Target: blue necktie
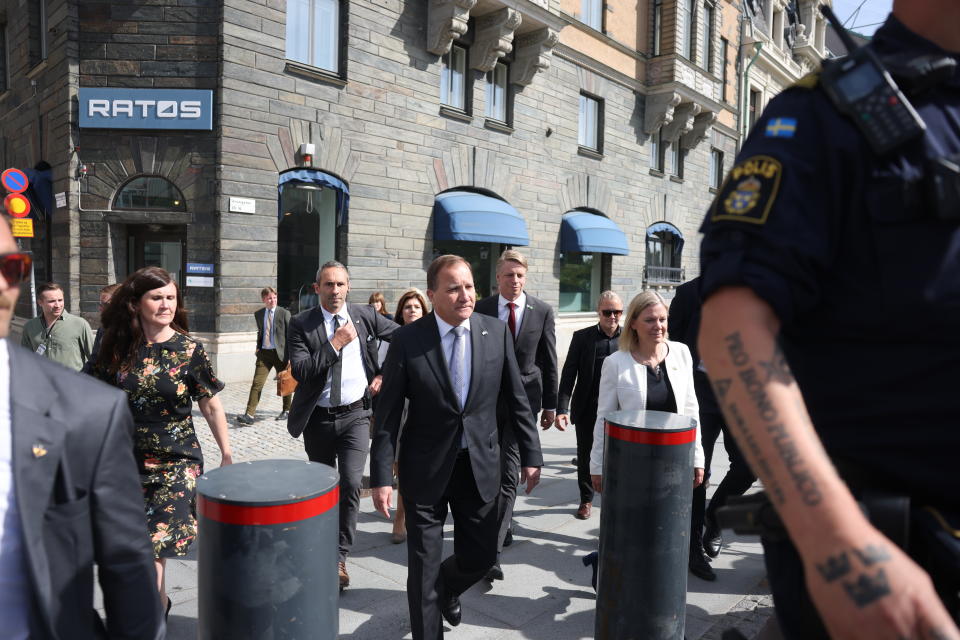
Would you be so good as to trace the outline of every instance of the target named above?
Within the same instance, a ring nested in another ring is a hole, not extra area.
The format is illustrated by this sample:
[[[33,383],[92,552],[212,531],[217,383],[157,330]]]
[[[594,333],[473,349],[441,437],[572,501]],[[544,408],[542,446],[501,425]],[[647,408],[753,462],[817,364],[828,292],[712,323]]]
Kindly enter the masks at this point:
[[[454,391],[460,403],[460,407],[463,408],[465,404],[465,398],[466,392],[464,383],[465,337],[466,328],[462,326],[457,326],[452,329],[455,335],[454,343],[449,365],[449,370]]]

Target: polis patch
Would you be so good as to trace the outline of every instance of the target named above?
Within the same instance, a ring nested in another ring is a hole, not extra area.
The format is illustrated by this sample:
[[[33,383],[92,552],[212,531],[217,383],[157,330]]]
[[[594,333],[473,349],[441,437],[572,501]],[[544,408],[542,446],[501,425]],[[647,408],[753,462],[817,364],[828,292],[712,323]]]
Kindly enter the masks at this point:
[[[761,225],[765,223],[778,193],[782,176],[782,163],[773,157],[760,155],[746,158],[732,168],[711,208],[711,222],[727,220]]]

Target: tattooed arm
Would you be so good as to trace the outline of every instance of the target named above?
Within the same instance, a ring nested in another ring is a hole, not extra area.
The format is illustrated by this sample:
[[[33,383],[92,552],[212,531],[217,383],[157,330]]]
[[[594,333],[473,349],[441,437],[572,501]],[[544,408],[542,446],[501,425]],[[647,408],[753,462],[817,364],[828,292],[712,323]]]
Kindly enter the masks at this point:
[[[721,289],[704,302],[699,347],[719,402],[734,435],[771,498],[803,560],[808,589],[832,638],[861,638],[882,639],[960,637],[934,591],[928,576],[865,519],[848,489],[835,471],[815,432],[797,384],[778,345],[779,321],[770,306],[744,286]]]

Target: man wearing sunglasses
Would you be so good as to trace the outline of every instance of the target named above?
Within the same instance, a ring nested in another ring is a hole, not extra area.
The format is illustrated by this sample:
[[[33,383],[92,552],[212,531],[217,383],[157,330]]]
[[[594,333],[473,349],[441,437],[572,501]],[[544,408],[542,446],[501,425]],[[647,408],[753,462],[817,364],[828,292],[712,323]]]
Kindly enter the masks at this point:
[[[596,417],[601,368],[604,359],[616,350],[620,332],[619,322],[623,313],[623,303],[619,296],[610,290],[600,293],[597,309],[599,324],[574,332],[561,375],[555,426],[562,431],[573,421],[577,443],[578,484],[580,492],[580,503],[575,517],[585,520],[591,517],[593,493],[589,468],[589,461],[593,440],[593,430]]]
[[[43,314],[26,322],[22,335],[21,346],[71,369],[80,371],[86,363],[93,351],[93,333],[87,321],[81,317],[70,314],[65,310],[63,289],[59,284],[49,282],[38,287],[37,300]]]
[[[164,636],[164,624],[156,589],[156,578],[132,442],[133,425],[125,394],[87,376],[77,374],[12,344],[7,338],[21,283],[30,272],[30,255],[18,251],[5,217],[0,222],[0,615],[3,638],[91,640],[104,637],[156,639]],[[94,563],[103,595],[106,623],[94,612]]]

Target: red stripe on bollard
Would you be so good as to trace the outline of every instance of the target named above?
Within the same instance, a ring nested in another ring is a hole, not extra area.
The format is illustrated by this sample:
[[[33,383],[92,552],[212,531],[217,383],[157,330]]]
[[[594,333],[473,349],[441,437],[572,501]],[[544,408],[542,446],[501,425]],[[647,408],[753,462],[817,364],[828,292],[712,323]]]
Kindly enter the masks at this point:
[[[331,491],[312,499],[292,504],[261,506],[244,506],[220,503],[206,498],[202,495],[198,495],[198,510],[201,515],[209,519],[226,524],[245,525],[269,525],[284,524],[309,519],[329,510],[339,503],[339,487],[334,487]]]
[[[696,429],[691,429],[680,431],[669,432],[627,429],[605,422],[605,433],[611,437],[620,440],[635,443],[657,445],[675,445],[686,444],[694,441],[696,437]]]

